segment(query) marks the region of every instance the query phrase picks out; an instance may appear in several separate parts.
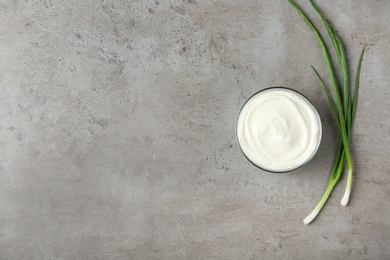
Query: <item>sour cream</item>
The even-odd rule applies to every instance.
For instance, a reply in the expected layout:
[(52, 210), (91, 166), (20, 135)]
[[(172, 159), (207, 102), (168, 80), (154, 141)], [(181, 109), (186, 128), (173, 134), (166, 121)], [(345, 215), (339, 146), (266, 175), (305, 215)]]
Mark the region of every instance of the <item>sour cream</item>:
[(257, 166), (265, 170), (273, 172), (284, 172), (293, 170), (310, 161), (318, 149), (321, 140), (322, 132), (321, 120), (317, 111), (314, 107), (304, 96), (293, 90), (281, 87), (276, 87), (263, 90), (250, 97), (242, 108), (238, 118), (236, 131), (239, 145), (246, 158)]

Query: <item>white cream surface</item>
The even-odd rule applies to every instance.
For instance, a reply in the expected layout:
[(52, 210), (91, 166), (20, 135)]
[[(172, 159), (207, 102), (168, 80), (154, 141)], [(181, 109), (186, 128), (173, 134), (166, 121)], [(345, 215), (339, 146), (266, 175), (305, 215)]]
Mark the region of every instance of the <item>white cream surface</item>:
[(256, 165), (266, 170), (280, 172), (292, 170), (304, 164), (313, 157), (318, 148), (321, 138), (322, 131), (320, 118), (316, 110), (303, 96), (296, 92), (285, 88), (273, 88), (259, 92), (248, 100), (243, 107), (240, 113), (237, 124), (237, 138), (242, 151), (249, 160)]

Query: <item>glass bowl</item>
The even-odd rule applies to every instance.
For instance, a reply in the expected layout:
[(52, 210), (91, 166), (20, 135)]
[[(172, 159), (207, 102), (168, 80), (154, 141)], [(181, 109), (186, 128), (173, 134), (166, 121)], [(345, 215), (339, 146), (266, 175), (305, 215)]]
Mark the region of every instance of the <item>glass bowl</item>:
[[(320, 145), (322, 136), (322, 126), (320, 117), (318, 112), (309, 100), (299, 92), (290, 88), (282, 87), (277, 86), (264, 89), (257, 92), (247, 99), (240, 110), (236, 124), (236, 134), (237, 142), (243, 154), (252, 164), (261, 169), (269, 172), (278, 173), (283, 173), (292, 171), (297, 169), (308, 163), (315, 155)], [(290, 156), (286, 151), (290, 149)], [(305, 122), (298, 125), (297, 121), (301, 122)], [(273, 121), (265, 121), (270, 118)]]

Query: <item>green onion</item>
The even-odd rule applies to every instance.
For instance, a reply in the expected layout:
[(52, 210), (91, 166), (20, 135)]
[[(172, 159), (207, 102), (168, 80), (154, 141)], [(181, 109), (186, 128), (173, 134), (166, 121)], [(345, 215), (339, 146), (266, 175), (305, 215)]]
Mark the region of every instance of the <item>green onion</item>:
[(325, 93), (340, 133), (340, 138), (333, 167), (331, 173), (326, 190), (320, 201), (315, 208), (303, 222), (309, 224), (316, 217), (323, 207), (340, 177), (344, 167), (345, 161), (347, 162), (348, 176), (346, 190), (344, 195), (341, 201), (341, 205), (346, 206), (348, 203), (352, 185), (353, 168), (351, 155), (349, 147), (349, 139), (351, 132), (356, 110), (361, 65), (364, 53), (364, 47), (361, 53), (356, 74), (354, 94), (351, 101), (351, 92), (349, 84), (350, 80), (348, 72), (348, 67), (346, 55), (343, 43), (339, 37), (332, 28), (322, 13), (314, 3), (310, 0), (308, 1), (320, 18), (330, 38), (337, 57), (338, 63), (342, 78), (342, 87), (339, 87), (334, 71), (333, 63), (329, 55), (328, 49), (317, 29), (299, 7), (295, 3), (293, 0), (287, 0), (295, 9), (310, 28), (314, 34), (320, 46), (324, 59), (326, 63), (335, 101), (335, 103), (324, 82), (314, 67), (312, 68), (321, 86)]

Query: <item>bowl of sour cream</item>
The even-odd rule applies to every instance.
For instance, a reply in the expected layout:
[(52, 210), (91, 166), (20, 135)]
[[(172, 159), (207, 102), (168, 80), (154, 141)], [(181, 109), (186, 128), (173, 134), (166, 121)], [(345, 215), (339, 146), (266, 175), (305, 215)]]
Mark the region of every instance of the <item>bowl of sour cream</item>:
[(322, 126), (320, 117), (316, 109), (307, 98), (298, 92), (289, 88), (281, 87), (272, 87), (260, 91), (251, 96), (244, 104), (241, 109), (237, 120), (236, 131), (237, 141), (241, 150), (246, 158), (254, 165), (264, 170), (271, 172), (280, 173), (292, 171), (308, 163), (314, 156), (319, 148), (322, 136)]

